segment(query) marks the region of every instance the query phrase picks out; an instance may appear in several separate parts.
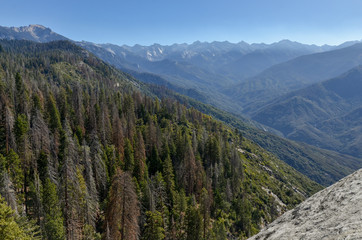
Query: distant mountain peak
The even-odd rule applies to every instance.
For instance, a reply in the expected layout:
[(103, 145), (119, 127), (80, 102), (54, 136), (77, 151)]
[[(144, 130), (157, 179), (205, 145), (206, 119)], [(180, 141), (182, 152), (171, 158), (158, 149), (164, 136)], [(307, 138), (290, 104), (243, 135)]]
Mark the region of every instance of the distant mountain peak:
[(28, 40), (38, 42), (46, 42), (60, 40), (68, 40), (67, 38), (52, 31), (51, 29), (39, 24), (30, 24), (32, 25), (17, 27), (4, 27), (0, 26), (0, 39), (19, 40)]
[[(27, 26), (15, 27), (9, 27), (8, 29), (18, 33), (26, 33), (26, 32), (30, 33), (34, 33), (36, 31), (44, 31), (44, 30), (52, 32), (52, 30), (51, 29), (39, 24), (31, 24)], [(4, 28), (6, 28), (5, 26)]]
[(48, 28), (42, 25), (38, 24), (31, 24), (27, 26), (20, 27), (20, 29), (26, 29), (30, 30), (39, 29), (45, 30), (46, 29), (51, 29), (49, 28)]

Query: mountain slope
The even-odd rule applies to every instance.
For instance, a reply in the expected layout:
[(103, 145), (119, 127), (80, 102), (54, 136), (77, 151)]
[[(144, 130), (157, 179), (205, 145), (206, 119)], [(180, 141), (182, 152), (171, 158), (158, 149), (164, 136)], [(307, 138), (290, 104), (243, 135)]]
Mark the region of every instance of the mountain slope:
[(323, 51), (332, 48), (328, 46), (320, 47), (312, 45), (306, 45), (286, 40), (271, 44), (249, 44), (242, 42), (235, 44), (227, 42), (218, 42), (206, 43), (196, 42), (192, 44), (176, 44), (169, 46), (164, 46), (157, 44), (150, 46), (144, 46), (136, 45), (132, 47), (126, 46), (120, 46), (109, 44), (95, 44), (87, 42), (83, 42), (77, 43), (81, 46), (92, 52), (105, 61), (124, 71), (133, 71), (150, 73), (158, 75), (173, 85), (177, 88), (192, 89), (201, 93), (206, 98), (203, 98), (204, 102), (226, 110), (241, 113), (242, 109), (239, 103), (235, 102), (229, 95), (224, 93), (223, 89), (258, 73), (266, 68), (278, 63), (289, 60), (302, 55)]
[(41, 25), (28, 25), (30, 26), (16, 27), (4, 27), (0, 26), (0, 39), (17, 40), (29, 40), (37, 42), (47, 42), (61, 40), (68, 40), (67, 38), (56, 33), (52, 31), (52, 30)]
[[(203, 56), (201, 62), (207, 64), (212, 59), (226, 63), (232, 58), (235, 60), (242, 54), (246, 56), (250, 56), (254, 53), (273, 51), (279, 51), (279, 54), (284, 51), (287, 55), (298, 51), (300, 55), (303, 51), (323, 51), (331, 48), (327, 46), (321, 47), (305, 45), (285, 40), (271, 45), (263, 44), (251, 44), (243, 43), (233, 44), (226, 42), (203, 43), (197, 42), (191, 45), (183, 44), (177, 44), (166, 47), (159, 45), (154, 45), (150, 47), (146, 47), (137, 45), (133, 47), (111, 45), (109, 44), (99, 45), (85, 42), (77, 43), (88, 48), (91, 51), (98, 56), (102, 56), (105, 61), (113, 64), (119, 68), (126, 64), (126, 68), (138, 69), (137, 63), (144, 64), (154, 64), (158, 61), (162, 61), (167, 56), (171, 56), (175, 59), (193, 59), (195, 60), (201, 58), (193, 56)], [(359, 164), (360, 160), (352, 157), (338, 154), (334, 152), (304, 146), (294, 142), (290, 142), (246, 125), (229, 114), (222, 113), (217, 109), (195, 102), (194, 106), (200, 110), (215, 114), (219, 119), (236, 123), (235, 126), (244, 130), (243, 134), (247, 135), (251, 139), (275, 154), (281, 159), (291, 165), (304, 174), (324, 185), (328, 185), (353, 171), (360, 166)], [(231, 101), (229, 97), (219, 93), (215, 90), (209, 92), (199, 91), (192, 88), (184, 88), (170, 83), (170, 78), (163, 78), (157, 75), (128, 70), (127, 71), (143, 81), (159, 84), (169, 87), (181, 93), (197, 99), (204, 102), (212, 104), (232, 112), (241, 112), (240, 106), (236, 101)], [(325, 159), (329, 159), (334, 164), (329, 164)], [(220, 57), (224, 54), (231, 54), (231, 56)], [(262, 54), (254, 60), (256, 60), (264, 55)], [(211, 88), (206, 86), (203, 90)], [(135, 64), (126, 62), (129, 60)], [(173, 64), (171, 60), (167, 62)], [(216, 57), (212, 57), (214, 53)], [(244, 122), (248, 121), (244, 118)], [(216, 83), (220, 85), (223, 83)]]
[(212, 116), (226, 123), (231, 126), (236, 128), (247, 138), (258, 144), (258, 145), (272, 153), (277, 157), (313, 180), (325, 186), (330, 185), (347, 175), (362, 167), (362, 159), (343, 154), (338, 153), (334, 151), (322, 149), (306, 144), (289, 140), (275, 135), (270, 132), (262, 125), (258, 125), (257, 123), (233, 114), (228, 113), (213, 107), (183, 96), (161, 87), (152, 85), (150, 90), (161, 98), (172, 98)]
[(219, 234), (240, 237), (253, 235), (264, 225), (323, 187), (309, 179), (233, 129), (192, 108), (188, 108), (174, 99), (154, 99), (153, 90), (126, 74), (115, 69), (81, 48), (67, 41), (54, 42), (43, 44), (26, 41), (2, 41), (1, 45), (0, 62), (0, 193), (12, 208), (38, 224), (44, 239), (78, 239), (82, 237), (97, 239), (108, 236), (112, 239), (119, 239), (120, 229), (126, 229), (128, 236), (137, 236), (153, 239), (154, 226), (169, 239), (178, 239), (189, 236), (205, 237), (209, 234), (219, 238)]
[(339, 75), (358, 65), (362, 64), (362, 43), (358, 43), (352, 46), (331, 51), (307, 55), (273, 66), (259, 74), (236, 86), (231, 87), (227, 93), (232, 95), (245, 108), (244, 112), (251, 115), (258, 109), (269, 101), (290, 91), (300, 89), (307, 86)]
[(156, 84), (160, 84), (164, 86), (170, 87), (174, 90), (182, 94), (190, 92), (187, 96), (195, 97), (197, 94), (197, 99), (204, 102), (230, 111), (234, 110), (240, 112), (241, 110), (238, 104), (233, 103), (229, 97), (219, 92), (222, 87), (224, 78), (220, 76), (216, 76), (202, 69), (196, 67), (186, 62), (181, 62), (167, 59), (158, 61), (150, 61), (135, 54), (122, 47), (108, 44), (104, 46), (86, 42), (80, 42), (79, 45), (91, 52), (103, 60), (123, 71), (139, 76), (139, 79), (147, 82), (151, 81)]
[[(103, 60), (115, 66), (119, 69), (129, 72), (150, 73), (154, 75), (158, 75), (174, 87), (173, 89), (182, 93), (188, 93), (191, 89), (191, 95), (195, 97), (195, 90), (201, 97), (197, 99), (222, 109), (238, 113), (242, 113), (244, 103), (238, 102), (222, 89), (232, 86), (236, 83), (243, 81), (247, 78), (259, 73), (270, 66), (292, 59), (299, 56), (328, 50), (336, 48), (331, 46), (319, 46), (302, 44), (288, 40), (284, 40), (279, 42), (271, 44), (248, 44), (244, 42), (235, 43), (223, 42), (214, 42), (210, 43), (195, 42), (192, 44), (174, 44), (170, 46), (164, 46), (157, 44), (149, 46), (144, 46), (136, 45), (132, 47), (128, 46), (119, 46), (111, 44), (97, 44), (86, 42), (82, 42), (76, 43), (90, 51)], [(44, 42), (55, 39), (48, 37), (50, 29), (43, 29), (41, 34), (41, 26), (33, 26), (16, 28), (4, 28), (8, 39), (25, 39)], [(37, 34), (28, 28), (35, 28), (39, 30)], [(61, 39), (65, 39), (61, 36), (57, 35)], [(244, 96), (248, 93), (243, 92)], [(20, 34), (17, 32), (25, 32)]]
[(222, 75), (229, 76), (234, 79), (238, 79), (238, 81), (244, 80), (254, 76), (266, 69), (272, 66), (295, 58), (304, 55), (313, 54), (311, 53), (321, 52), (333, 49), (335, 47), (329, 46), (323, 46), (321, 47), (313, 45), (307, 45), (287, 40), (283, 40), (269, 45), (262, 45), (252, 44), (253, 50), (237, 58), (231, 62), (227, 62), (226, 64), (220, 65), (211, 66), (211, 67), (219, 69), (219, 71)]
[(336, 78), (332, 79), (286, 95), (275, 100), (265, 107), (261, 109), (252, 116), (253, 119), (263, 124), (276, 129), (281, 132), (288, 138), (304, 142), (325, 148), (331, 149), (358, 157), (362, 157), (362, 150), (357, 147), (360, 142), (361, 128), (361, 123), (360, 110), (362, 106), (362, 67), (357, 67)]
[(269, 225), (258, 234), (249, 240), (260, 240), (264, 239), (273, 240), (314, 239), (334, 239), (338, 240), (347, 239), (362, 239), (362, 216), (362, 169), (358, 171), (346, 177), (338, 182), (314, 195), (302, 203), (294, 209), (289, 211)]

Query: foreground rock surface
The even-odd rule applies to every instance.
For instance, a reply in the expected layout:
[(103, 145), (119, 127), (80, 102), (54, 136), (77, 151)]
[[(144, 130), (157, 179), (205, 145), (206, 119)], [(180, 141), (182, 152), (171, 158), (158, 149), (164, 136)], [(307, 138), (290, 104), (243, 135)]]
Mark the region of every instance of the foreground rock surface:
[(354, 173), (342, 179), (338, 182), (327, 188), (317, 193), (302, 203), (294, 209), (287, 212), (265, 228), (258, 234), (250, 238), (252, 240), (273, 239), (277, 240), (308, 239), (350, 239), (362, 239), (362, 168)]

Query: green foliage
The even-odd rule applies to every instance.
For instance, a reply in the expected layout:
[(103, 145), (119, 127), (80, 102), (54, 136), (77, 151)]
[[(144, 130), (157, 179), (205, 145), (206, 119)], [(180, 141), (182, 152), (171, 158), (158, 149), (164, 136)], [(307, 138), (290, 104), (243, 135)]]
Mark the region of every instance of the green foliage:
[(47, 177), (49, 177), (48, 174), (48, 158), (47, 154), (43, 151), (41, 151), (38, 158), (37, 163), (39, 175), (40, 180), (44, 183), (45, 182)]
[(45, 182), (43, 188), (42, 194), (43, 204), (45, 215), (45, 224), (44, 231), (45, 229), (45, 234), (48, 239), (61, 240), (65, 239), (65, 230), (63, 224), (64, 218), (63, 220), (62, 212), (60, 207), (58, 198), (57, 193), (56, 185), (48, 178)]
[[(251, 235), (258, 231), (262, 223), (271, 221), (319, 189), (319, 185), (306, 178), (260, 147), (244, 137), (247, 131), (242, 134), (200, 112), (169, 98), (155, 100), (149, 89), (131, 77), (116, 70), (69, 42), (56, 42), (45, 44), (0, 41), (10, 51), (0, 53), (0, 66), (4, 67), (4, 89), (10, 90), (1, 92), (2, 103), (6, 108), (7, 119), (14, 120), (14, 131), (8, 131), (8, 120), (0, 122), (1, 140), (6, 140), (11, 150), (2, 149), (5, 157), (0, 157), (0, 167), (7, 183), (0, 184), (9, 200), (25, 199), (17, 202), (19, 209), (25, 209), (24, 213), (41, 227), (44, 239), (82, 238), (86, 239), (113, 238), (136, 236), (145, 239), (223, 239), (227, 233), (237, 237)], [(28, 90), (33, 102), (26, 98), (17, 102), (17, 90), (10, 84), (17, 71), (21, 77), (18, 89)], [(284, 204), (279, 205), (274, 196), (278, 197)]]
[(241, 217), (237, 220), (236, 225), (236, 227), (241, 229), (246, 235), (246, 236), (250, 236), (251, 235), (252, 223), (251, 219), (252, 215), (251, 216), (252, 207), (249, 201), (245, 198), (240, 198), (242, 199), (237, 199), (235, 203), (235, 207), (236, 215)]
[(7, 171), (7, 160), (0, 152), (0, 173), (4, 172), (2, 171)]
[[(194, 108), (219, 120), (236, 129), (239, 133), (238, 138), (242, 140), (241, 135), (247, 139), (251, 140), (276, 156), (281, 160), (294, 168), (304, 175), (299, 175), (299, 179), (307, 177), (325, 186), (331, 185), (332, 183), (360, 168), (361, 159), (319, 148), (289, 140), (280, 137), (270, 132), (259, 129), (256, 123), (244, 118), (239, 115), (229, 113), (182, 95), (178, 94), (163, 87), (148, 85), (159, 98), (172, 98), (186, 105)], [(314, 192), (321, 188), (313, 184), (305, 187)], [(333, 160), (333, 164), (329, 163)], [(298, 184), (296, 182), (292, 184)]]
[(199, 211), (196, 207), (191, 205), (191, 206), (188, 207), (186, 214), (186, 239), (189, 240), (197, 240), (201, 239), (202, 233), (202, 217)]
[(129, 139), (127, 138), (125, 139), (124, 154), (124, 167), (125, 171), (133, 172), (135, 163), (134, 160), (134, 153), (133, 148)]
[(108, 173), (108, 178), (111, 179), (115, 173), (117, 168), (121, 166), (121, 164), (115, 153), (115, 149), (113, 145), (109, 146), (110, 145), (107, 145), (105, 150), (105, 154), (103, 157), (105, 161), (107, 167)]
[(15, 220), (14, 213), (14, 212), (6, 203), (3, 198), (0, 197), (0, 239), (7, 240), (12, 240), (16, 239), (21, 240), (32, 240), (31, 236), (27, 235), (25, 231), (18, 224)]
[(153, 146), (151, 152), (150, 157), (146, 160), (148, 160), (148, 167), (150, 175), (154, 175), (157, 171), (161, 172), (162, 170), (162, 161), (160, 157), (156, 146)]
[(11, 179), (13, 183), (16, 190), (19, 191), (21, 190), (23, 186), (24, 176), (22, 169), (22, 164), (21, 160), (16, 152), (15, 152), (12, 148), (6, 158), (6, 168), (9, 173)]
[(17, 222), (19, 226), (30, 239), (35, 240), (41, 240), (41, 231), (39, 226), (37, 225), (35, 220), (30, 220), (25, 216), (20, 216), (16, 217), (16, 222)]
[(48, 113), (50, 124), (50, 128), (54, 131), (56, 130), (61, 131), (62, 127), (61, 123), (60, 116), (55, 100), (53, 96), (51, 94), (48, 99)]
[(94, 228), (90, 225), (86, 224), (83, 229), (83, 236), (82, 240), (99, 240), (103, 239), (101, 238), (101, 234), (96, 232), (95, 232)]
[(25, 136), (29, 129), (28, 122), (27, 118), (25, 114), (19, 114), (16, 119), (14, 129), (15, 137), (16, 135), (18, 145), (19, 145), (23, 144), (25, 137)]
[(19, 72), (17, 72), (15, 76), (15, 85), (17, 92), (19, 92), (20, 93), (23, 89), (23, 81), (21, 76)]
[(227, 233), (225, 225), (225, 220), (222, 218), (218, 218), (213, 224), (212, 231), (211, 229), (210, 239), (213, 240), (226, 240), (227, 238)]
[(147, 239), (157, 240), (161, 240), (165, 239), (165, 230), (163, 227), (163, 221), (161, 213), (157, 211), (152, 212), (147, 210), (146, 215), (146, 221), (144, 225), (144, 231), (142, 235), (142, 239), (149, 240)]
[(172, 203), (175, 199), (175, 187), (174, 172), (173, 168), (172, 161), (169, 154), (168, 146), (166, 144), (166, 157), (163, 163), (163, 168), (162, 166), (163, 171), (163, 175), (166, 186), (168, 197), (168, 198)]

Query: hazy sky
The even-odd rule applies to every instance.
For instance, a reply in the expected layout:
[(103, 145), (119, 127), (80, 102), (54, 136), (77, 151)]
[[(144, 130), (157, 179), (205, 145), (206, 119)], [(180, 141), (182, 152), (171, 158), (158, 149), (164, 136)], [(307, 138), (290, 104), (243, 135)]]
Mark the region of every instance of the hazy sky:
[(78, 0), (0, 0), (0, 26), (22, 26), (32, 24), (41, 24), (50, 28), (54, 31), (74, 40), (85, 40), (100, 43), (111, 43), (132, 45), (138, 43), (144, 45), (149, 45), (154, 43), (167, 44), (199, 41), (223, 41), (238, 42), (242, 40), (249, 43), (258, 42), (270, 43), (284, 39), (288, 39), (305, 43), (326, 44), (338, 44), (345, 41), (362, 39), (362, 0), (356, 0), (217, 0), (111, 0), (88, 1)]

